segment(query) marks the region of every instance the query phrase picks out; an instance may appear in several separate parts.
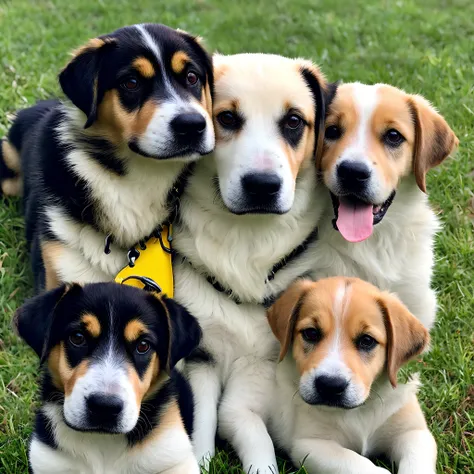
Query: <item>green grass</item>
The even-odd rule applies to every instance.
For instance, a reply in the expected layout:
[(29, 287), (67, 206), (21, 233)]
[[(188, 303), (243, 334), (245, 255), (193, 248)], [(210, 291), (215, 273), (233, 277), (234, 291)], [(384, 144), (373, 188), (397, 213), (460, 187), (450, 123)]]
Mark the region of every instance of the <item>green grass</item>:
[[(473, 347), (474, 309), (474, 200), (473, 196), (474, 156), (474, 2), (467, 0), (402, 0), (394, 1), (358, 0), (270, 0), (266, 1), (154, 0), (0, 0), (0, 136), (6, 132), (10, 113), (35, 101), (58, 93), (56, 74), (68, 59), (68, 52), (89, 38), (127, 24), (150, 21), (166, 23), (204, 36), (210, 48), (226, 53), (257, 51), (312, 58), (321, 65), (329, 78), (370, 82), (387, 82), (428, 97), (446, 117), (461, 140), (460, 152), (429, 176), (430, 199), (444, 222), (444, 230), (437, 238), (437, 261), (434, 285), (439, 293), (438, 322), (433, 333), (432, 350), (416, 368), (421, 368), (424, 386), (419, 396), (430, 427), (439, 445), (439, 472), (450, 474), (474, 472), (474, 374)], [(10, 323), (13, 312), (31, 292), (32, 283), (23, 236), (23, 225), (18, 201), (0, 203), (0, 473), (21, 474), (26, 472), (26, 440), (30, 432), (35, 399), (37, 360), (12, 332)], [(211, 474), (241, 472), (234, 457), (222, 452), (211, 468)]]

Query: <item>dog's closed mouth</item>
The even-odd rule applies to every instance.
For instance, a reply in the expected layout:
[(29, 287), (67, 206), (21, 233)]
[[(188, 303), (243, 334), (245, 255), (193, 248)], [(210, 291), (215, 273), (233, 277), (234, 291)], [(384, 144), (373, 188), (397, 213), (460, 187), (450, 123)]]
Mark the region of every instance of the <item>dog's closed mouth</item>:
[(141, 149), (135, 141), (131, 141), (129, 144), (129, 147), (133, 152), (148, 158), (151, 158), (163, 160), (181, 158), (187, 158), (196, 155), (196, 157), (206, 155), (212, 152), (212, 149), (206, 150), (202, 150), (197, 148), (191, 147), (181, 148), (174, 151), (166, 155), (152, 155)]
[(335, 217), (333, 221), (334, 228), (339, 231), (346, 240), (353, 243), (365, 240), (370, 237), (373, 231), (373, 226), (382, 221), (395, 196), (396, 192), (395, 189), (390, 195), (387, 200), (380, 204), (376, 204), (368, 203), (352, 195), (338, 197), (331, 192), (331, 196)]

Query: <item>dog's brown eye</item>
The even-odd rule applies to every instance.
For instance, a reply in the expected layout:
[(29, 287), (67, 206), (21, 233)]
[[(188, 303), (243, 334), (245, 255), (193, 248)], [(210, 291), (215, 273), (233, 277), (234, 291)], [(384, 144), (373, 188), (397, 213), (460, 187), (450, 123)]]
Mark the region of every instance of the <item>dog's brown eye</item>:
[(325, 134), (325, 138), (328, 140), (335, 140), (339, 139), (342, 135), (342, 129), (336, 125), (331, 125), (326, 128)]
[(137, 344), (136, 349), (137, 353), (141, 355), (143, 355), (147, 353), (150, 349), (150, 344), (148, 341), (144, 340), (140, 340)]
[(72, 333), (69, 337), (69, 342), (70, 340), (71, 344), (77, 347), (80, 347), (84, 345), (86, 341), (86, 339), (83, 333), (79, 331)]
[(319, 342), (322, 338), (322, 333), (320, 329), (314, 328), (308, 328), (301, 331), (302, 336), (305, 341), (313, 344)]
[(399, 147), (405, 140), (405, 139), (402, 134), (395, 129), (389, 129), (383, 136), (383, 140), (385, 143), (387, 145), (394, 148)]
[(217, 115), (217, 119), (220, 124), (225, 128), (232, 128), (236, 127), (238, 122), (236, 114), (230, 111), (223, 111)]
[(302, 124), (303, 123), (303, 119), (299, 116), (296, 114), (292, 114), (288, 116), (287, 116), (285, 121), (285, 125), (289, 128), (294, 130), (295, 129), (299, 128)]
[(199, 79), (196, 73), (192, 71), (189, 71), (187, 74), (186, 79), (188, 84), (191, 85), (196, 85)]
[(131, 76), (121, 83), (121, 87), (126, 90), (129, 91), (134, 91), (138, 90), (139, 86), (139, 82), (137, 78), (132, 76)]
[(375, 348), (375, 347), (378, 343), (372, 336), (365, 334), (366, 335), (362, 335), (357, 339), (356, 344), (359, 349), (359, 350), (366, 351), (370, 351)]

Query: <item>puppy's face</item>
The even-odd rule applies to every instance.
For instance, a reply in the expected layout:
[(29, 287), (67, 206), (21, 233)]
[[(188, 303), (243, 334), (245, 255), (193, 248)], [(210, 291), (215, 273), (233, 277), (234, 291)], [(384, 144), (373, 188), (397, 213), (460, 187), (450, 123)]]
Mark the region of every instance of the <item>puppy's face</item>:
[(381, 84), (369, 86), (358, 83), (340, 85), (333, 101), (326, 121), (325, 148), (320, 165), (324, 181), (332, 196), (337, 227), (345, 239), (351, 242), (362, 241), (370, 236), (374, 225), (382, 220), (395, 196), (395, 192), (401, 179), (413, 173), (421, 190), (426, 191), (425, 176), (429, 169), (441, 163), (457, 146), (458, 140), (445, 121), (426, 100), (419, 96), (409, 95), (394, 87)]
[[(66, 424), (75, 430), (117, 433), (128, 433), (134, 429), (139, 417), (142, 404), (155, 394), (165, 380), (167, 371), (181, 358), (189, 354), (199, 342), (200, 330), (194, 319), (181, 307), (169, 299), (157, 297), (135, 288), (111, 284), (92, 284), (83, 288), (76, 285), (71, 288), (62, 287), (30, 300), (18, 311), (17, 322), (19, 333), (42, 358), (50, 387), (42, 389), (46, 402), (63, 400), (63, 413)], [(186, 335), (182, 334), (185, 326)]]
[(211, 59), (193, 36), (161, 25), (145, 24), (122, 28), (108, 35), (93, 39), (74, 53), (74, 57), (60, 75), (60, 83), (64, 92), (87, 117), (85, 127), (89, 131), (81, 138), (87, 142), (99, 137), (106, 140), (119, 151), (130, 150), (137, 154), (150, 158), (192, 160), (212, 151), (215, 142), (212, 120), (212, 100), (213, 76)]
[(333, 406), (344, 408), (354, 408), (364, 403), (370, 395), (372, 384), (383, 372), (387, 372), (392, 384), (396, 385), (396, 374), (401, 365), (421, 352), (428, 342), (428, 332), (416, 318), (393, 296), (382, 292), (371, 285), (358, 279), (332, 278), (316, 282), (300, 282), (293, 285), (275, 304), (269, 311), (269, 320), (275, 334), (282, 344), (281, 358), (290, 347), (300, 376), (299, 391), (302, 398), (309, 404)]
[(242, 54), (231, 56), (214, 56), (216, 87), (214, 111), (217, 146), (215, 153), (220, 194), (227, 208), (235, 214), (258, 213), (286, 213), (292, 207), (296, 180), (302, 169), (310, 165), (315, 151), (315, 136), (323, 122), (319, 116), (324, 106), (322, 96), (326, 87), (325, 79), (317, 68), (308, 61), (290, 59), (278, 56), (259, 54)]

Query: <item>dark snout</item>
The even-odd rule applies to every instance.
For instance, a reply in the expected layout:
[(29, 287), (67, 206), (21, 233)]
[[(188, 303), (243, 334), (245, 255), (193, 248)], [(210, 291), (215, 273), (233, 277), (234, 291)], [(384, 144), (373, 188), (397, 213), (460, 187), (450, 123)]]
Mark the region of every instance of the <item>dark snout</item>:
[(370, 183), (371, 171), (368, 165), (362, 162), (345, 160), (338, 164), (336, 171), (338, 183), (342, 194), (355, 194), (357, 195), (365, 193)]
[(199, 113), (195, 112), (190, 113), (181, 113), (171, 120), (170, 126), (174, 133), (178, 144), (187, 145), (190, 143), (197, 143), (202, 140), (202, 136), (207, 126), (205, 117)]
[(114, 431), (118, 426), (120, 417), (124, 408), (124, 404), (121, 398), (115, 395), (107, 395), (99, 393), (93, 393), (87, 397), (86, 401), (88, 421), (90, 426), (97, 427), (106, 431)]
[(283, 183), (282, 178), (274, 173), (254, 172), (243, 175), (241, 179), (241, 184), (247, 207), (254, 212), (274, 212), (278, 205), (278, 201)]

